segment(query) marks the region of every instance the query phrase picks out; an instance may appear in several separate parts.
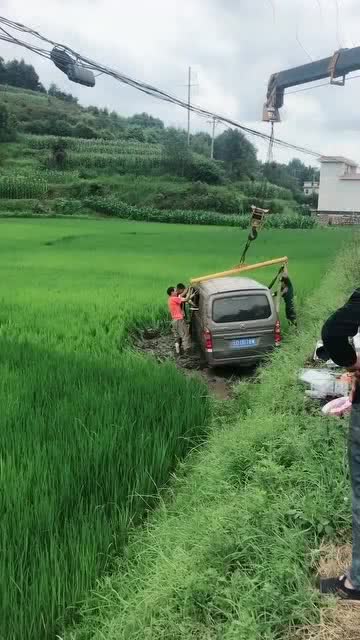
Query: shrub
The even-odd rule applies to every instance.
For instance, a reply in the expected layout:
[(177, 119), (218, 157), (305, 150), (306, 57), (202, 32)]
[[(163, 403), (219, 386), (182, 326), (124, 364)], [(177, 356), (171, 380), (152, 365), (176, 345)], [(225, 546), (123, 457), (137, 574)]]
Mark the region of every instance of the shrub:
[(72, 135), (79, 138), (92, 139), (97, 138), (98, 136), (97, 132), (91, 127), (85, 123), (79, 122), (72, 128)]
[[(179, 210), (161, 210), (148, 207), (137, 207), (123, 202), (111, 196), (107, 197), (90, 197), (85, 199), (84, 203), (88, 208), (100, 213), (119, 218), (153, 222), (230, 226), (244, 228), (248, 228), (250, 221), (250, 215), (227, 215), (213, 212), (203, 211)], [(316, 222), (314, 218), (296, 215), (272, 215), (267, 218), (266, 225), (270, 228), (312, 228), (316, 226)]]
[(247, 196), (253, 198), (260, 198), (264, 199), (279, 198), (285, 200), (292, 200), (293, 196), (292, 192), (288, 189), (283, 188), (273, 184), (267, 181), (249, 181), (247, 182), (242, 182), (238, 183), (241, 191)]
[(215, 211), (221, 213), (236, 214), (242, 212), (241, 201), (241, 194), (237, 195), (234, 191), (224, 188), (218, 189), (209, 187), (206, 183), (196, 182), (192, 186), (185, 188), (174, 187), (166, 188), (154, 195), (152, 202), (155, 207), (161, 209), (184, 209), (210, 211)]
[(68, 199), (60, 198), (53, 201), (53, 206), (52, 208), (54, 213), (58, 215), (72, 215), (76, 214), (80, 212), (83, 206), (81, 200)]
[(224, 175), (217, 162), (198, 155), (193, 154), (189, 162), (185, 166), (185, 175), (191, 180), (204, 182), (210, 184), (219, 184), (223, 179)]

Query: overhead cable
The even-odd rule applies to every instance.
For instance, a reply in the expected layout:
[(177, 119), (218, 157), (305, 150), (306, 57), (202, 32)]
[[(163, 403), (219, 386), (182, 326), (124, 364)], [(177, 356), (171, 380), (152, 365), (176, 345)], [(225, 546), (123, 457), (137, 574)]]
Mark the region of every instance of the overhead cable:
[[(270, 141), (275, 145), (282, 148), (317, 157), (323, 155), (308, 148), (287, 142), (246, 126), (229, 117), (214, 113), (202, 107), (187, 102), (163, 90), (145, 82), (137, 80), (82, 55), (67, 45), (56, 42), (34, 30), (24, 25), (0, 16), (0, 39), (23, 47), (49, 60), (54, 47), (57, 51), (57, 58), (63, 52), (64, 62), (70, 58), (77, 64), (85, 68), (111, 77), (148, 95), (183, 108), (204, 117), (213, 118), (225, 124), (238, 129), (247, 134), (259, 139)], [(48, 49), (21, 39), (10, 32), (13, 31), (28, 35), (52, 47)]]

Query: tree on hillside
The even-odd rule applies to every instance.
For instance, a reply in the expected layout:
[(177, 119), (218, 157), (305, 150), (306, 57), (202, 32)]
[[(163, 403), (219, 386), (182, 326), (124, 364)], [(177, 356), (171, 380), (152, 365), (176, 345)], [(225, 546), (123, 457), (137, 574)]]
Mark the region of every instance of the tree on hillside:
[(264, 177), (270, 182), (274, 184), (284, 188), (289, 189), (294, 193), (299, 193), (300, 189), (298, 180), (290, 173), (287, 165), (274, 162), (269, 163), (264, 163), (262, 166), (262, 172)]
[(22, 58), (20, 61), (14, 59), (5, 63), (1, 57), (0, 62), (0, 84), (6, 84), (17, 87), (38, 91), (46, 91), (39, 81), (39, 77), (32, 65), (26, 64)]
[(9, 111), (5, 104), (0, 104), (0, 142), (9, 142), (15, 140), (16, 136), (16, 129), (17, 125), (16, 118)]
[(128, 124), (131, 126), (135, 126), (143, 128), (157, 128), (164, 129), (164, 124), (162, 120), (158, 118), (156, 118), (145, 112), (139, 114), (135, 114), (127, 119)]
[(48, 95), (54, 97), (55, 97), (66, 102), (76, 104), (78, 103), (78, 98), (74, 96), (70, 93), (67, 93), (59, 89), (56, 84), (52, 83), (48, 91)]
[(150, 143), (162, 143), (164, 130), (162, 129), (152, 128), (148, 128), (145, 133), (146, 137), (146, 141)]
[(289, 174), (297, 180), (299, 184), (299, 188), (302, 189), (304, 181), (319, 180), (319, 170), (314, 167), (310, 166), (306, 166), (300, 159), (294, 158), (289, 162), (287, 166)]
[(72, 130), (72, 135), (79, 138), (93, 139), (98, 137), (98, 135), (97, 131), (90, 126), (85, 122), (83, 122), (79, 121)]
[(256, 156), (256, 150), (253, 144), (237, 129), (228, 129), (215, 138), (214, 153), (215, 159), (222, 160), (227, 170), (231, 177), (239, 179), (253, 176), (256, 172), (258, 168), (258, 162)]
[(0, 84), (6, 84), (6, 78), (5, 80), (6, 72), (6, 68), (4, 60), (1, 56), (0, 59)]
[(211, 136), (207, 133), (203, 132), (199, 132), (191, 136), (191, 143), (190, 141), (191, 150), (194, 152), (209, 158), (211, 154)]
[(139, 142), (145, 142), (146, 138), (144, 130), (139, 126), (131, 126), (126, 128), (125, 137), (130, 140), (135, 140)]

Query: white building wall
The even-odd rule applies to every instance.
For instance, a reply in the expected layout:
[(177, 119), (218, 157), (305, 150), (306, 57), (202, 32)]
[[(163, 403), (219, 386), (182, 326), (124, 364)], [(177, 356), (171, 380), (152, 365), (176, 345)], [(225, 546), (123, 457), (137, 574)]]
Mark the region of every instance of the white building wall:
[(340, 177), (347, 173), (354, 173), (355, 169), (341, 162), (325, 162), (321, 164), (320, 180), (319, 199), (318, 210), (328, 212), (360, 212), (360, 179), (348, 180), (350, 179), (341, 180)]

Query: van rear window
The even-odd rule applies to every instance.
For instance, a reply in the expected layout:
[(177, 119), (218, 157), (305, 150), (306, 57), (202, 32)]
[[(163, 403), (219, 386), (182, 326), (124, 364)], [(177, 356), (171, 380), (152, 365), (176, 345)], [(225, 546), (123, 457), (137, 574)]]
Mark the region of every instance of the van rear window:
[(213, 320), (217, 323), (225, 323), (261, 320), (268, 319), (271, 315), (271, 308), (267, 297), (263, 294), (257, 294), (255, 295), (243, 295), (216, 299), (213, 304)]

